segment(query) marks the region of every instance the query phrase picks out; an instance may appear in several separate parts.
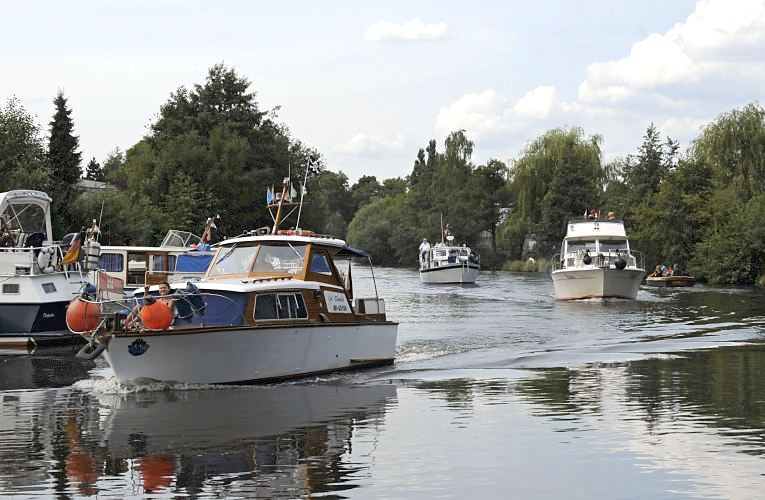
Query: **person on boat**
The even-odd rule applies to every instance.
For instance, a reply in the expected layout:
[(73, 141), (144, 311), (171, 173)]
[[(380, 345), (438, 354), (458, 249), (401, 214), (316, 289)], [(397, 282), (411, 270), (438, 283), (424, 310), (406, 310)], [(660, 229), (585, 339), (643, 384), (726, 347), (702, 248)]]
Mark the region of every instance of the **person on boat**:
[[(165, 304), (173, 311), (175, 306), (175, 299), (169, 295), (171, 290), (168, 281), (162, 281), (159, 285), (159, 294), (157, 300)], [(125, 328), (135, 327), (140, 315), (140, 311), (144, 305), (138, 303), (124, 321)], [(144, 287), (144, 297), (149, 296), (149, 287), (148, 285)]]
[(671, 266), (666, 268), (666, 273), (664, 274), (668, 277), (672, 277), (673, 275), (673, 269)]
[(672, 275), (675, 276), (681, 276), (683, 275), (680, 267), (679, 264), (675, 263), (672, 267)]
[(421, 262), (425, 262), (427, 254), (431, 247), (426, 238), (423, 238), (421, 245), (419, 246), (420, 258)]
[(654, 272), (649, 275), (649, 277), (661, 277), (662, 275), (661, 265), (656, 265)]

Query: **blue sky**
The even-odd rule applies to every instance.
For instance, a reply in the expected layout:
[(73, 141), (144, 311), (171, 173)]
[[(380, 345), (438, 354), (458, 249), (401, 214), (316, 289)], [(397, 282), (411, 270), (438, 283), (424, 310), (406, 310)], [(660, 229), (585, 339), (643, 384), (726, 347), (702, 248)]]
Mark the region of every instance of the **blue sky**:
[(0, 102), (15, 95), (46, 130), (53, 112), (52, 100), (60, 88), (68, 98), (84, 158), (102, 159), (117, 146), (125, 150), (142, 138), (160, 106), (178, 86), (204, 82), (208, 67), (223, 61), (251, 80), (262, 108), (280, 107), (279, 116), (297, 139), (321, 151), (330, 170), (346, 172), (352, 182), (364, 174), (384, 178), (408, 175), (418, 149), (434, 138), (441, 148), (448, 132), (462, 128), (475, 143), (474, 160), (478, 164), (491, 157), (506, 161), (519, 157), (525, 145), (549, 128), (579, 126), (588, 134), (601, 134), (605, 160), (636, 151), (650, 122), (686, 147), (704, 125), (722, 113), (760, 99), (765, 82), (765, 0), (626, 1), (448, 2), (249, 2), (245, 1), (21, 2), (0, 0), (3, 28), (0, 32)]

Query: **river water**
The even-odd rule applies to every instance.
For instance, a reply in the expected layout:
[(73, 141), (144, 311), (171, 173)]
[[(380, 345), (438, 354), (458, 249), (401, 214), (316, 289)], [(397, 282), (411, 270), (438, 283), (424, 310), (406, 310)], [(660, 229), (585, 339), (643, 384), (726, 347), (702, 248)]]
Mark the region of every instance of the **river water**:
[[(684, 289), (641, 289), (637, 300), (554, 301), (550, 275), (483, 271), (475, 287), (421, 285), (414, 270), (376, 269), (377, 287), (386, 302), (389, 317), (400, 322), (395, 366), (272, 385), (242, 387), (118, 386), (101, 358), (94, 363), (76, 360), (71, 347), (0, 355), (0, 497), (197, 498), (418, 498), (762, 498), (765, 486), (765, 292), (755, 289), (702, 286)], [(354, 275), (357, 294), (372, 291), (369, 275)]]

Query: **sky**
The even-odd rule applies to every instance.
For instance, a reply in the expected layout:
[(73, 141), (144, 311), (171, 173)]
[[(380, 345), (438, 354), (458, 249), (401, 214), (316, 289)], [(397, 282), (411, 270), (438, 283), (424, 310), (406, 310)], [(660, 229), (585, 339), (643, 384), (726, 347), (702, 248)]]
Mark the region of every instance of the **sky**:
[(761, 99), (765, 83), (765, 0), (589, 0), (485, 1), (472, 3), (449, 1), (289, 1), (32, 1), (0, 0), (0, 106), (14, 95), (46, 132), (54, 110), (53, 99), (60, 89), (68, 99), (85, 164), (92, 156), (101, 162), (116, 146), (125, 151), (141, 139), (162, 105), (178, 87), (203, 83), (209, 67), (222, 62), (250, 80), (262, 109), (278, 108), (278, 120), (289, 127), (292, 137), (320, 151), (327, 169), (344, 172), (352, 183), (365, 174), (382, 179), (409, 175), (418, 150), (435, 138), (441, 151), (448, 133), (461, 129), (475, 143), (473, 161), (479, 165), (491, 158), (509, 162), (520, 157), (527, 144), (553, 127), (581, 127), (587, 135), (600, 134), (605, 162), (636, 151), (649, 124), (687, 148), (703, 127), (723, 113)]

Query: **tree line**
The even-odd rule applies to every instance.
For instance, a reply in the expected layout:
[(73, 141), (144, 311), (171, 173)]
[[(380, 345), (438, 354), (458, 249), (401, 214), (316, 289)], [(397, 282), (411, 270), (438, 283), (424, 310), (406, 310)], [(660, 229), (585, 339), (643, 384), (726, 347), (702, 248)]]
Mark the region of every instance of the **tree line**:
[[(646, 265), (678, 263), (698, 277), (715, 283), (760, 284), (765, 274), (765, 229), (761, 223), (765, 216), (765, 111), (757, 102), (723, 113), (702, 129), (685, 150), (650, 123), (636, 152), (605, 163), (602, 152), (602, 138), (576, 127), (551, 129), (530, 141), (516, 159), (490, 159), (478, 165), (473, 160), (474, 144), (463, 130), (450, 133), (441, 147), (434, 139), (415, 153), (409, 176), (382, 180), (364, 175), (351, 185), (346, 174), (329, 169), (320, 153), (292, 136), (288, 127), (278, 120), (278, 108), (262, 109), (248, 79), (221, 63), (210, 68), (203, 83), (178, 88), (164, 103), (142, 139), (124, 151), (116, 148), (101, 162), (92, 157), (84, 168), (67, 99), (60, 91), (53, 100), (54, 111), (46, 135), (16, 98), (9, 99), (0, 111), (0, 191), (24, 188), (46, 190), (54, 200), (52, 212), (56, 237), (78, 229), (94, 218), (100, 218), (105, 243), (156, 245), (169, 228), (200, 232), (208, 216), (221, 215), (219, 237), (236, 236), (243, 231), (273, 223), (264, 206), (266, 186), (279, 186), (287, 171), (302, 171), (311, 157), (323, 168), (306, 182), (309, 203), (301, 216), (301, 226), (347, 239), (349, 243), (368, 250), (379, 265), (416, 265), (416, 247), (423, 238), (440, 241), (442, 220), (460, 242), (478, 248), (485, 268), (533, 258), (543, 263), (559, 250), (567, 222), (591, 208), (614, 212), (625, 222), (632, 247), (644, 253)], [(78, 189), (80, 178), (107, 183), (105, 190)]]

